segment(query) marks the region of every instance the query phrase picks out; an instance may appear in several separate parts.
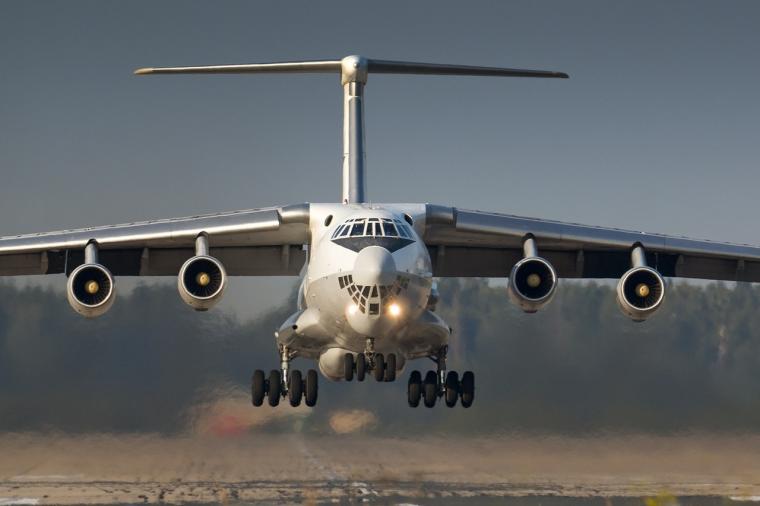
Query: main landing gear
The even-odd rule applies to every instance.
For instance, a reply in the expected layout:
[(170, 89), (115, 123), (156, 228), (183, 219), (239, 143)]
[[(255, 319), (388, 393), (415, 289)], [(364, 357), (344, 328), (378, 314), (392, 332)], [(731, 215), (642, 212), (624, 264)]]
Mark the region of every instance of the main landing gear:
[(418, 407), (422, 399), (425, 406), (429, 408), (434, 407), (438, 398), (443, 398), (448, 407), (454, 407), (459, 399), (463, 408), (468, 408), (472, 405), (474, 398), (474, 374), (470, 371), (465, 372), (460, 379), (458, 373), (454, 371), (446, 371), (446, 355), (449, 347), (444, 346), (434, 355), (430, 357), (437, 364), (437, 371), (428, 371), (423, 379), (420, 372), (416, 370), (411, 373), (408, 384), (408, 403), (410, 407)]
[(316, 371), (312, 369), (308, 370), (304, 379), (300, 370), (290, 370), (289, 363), (296, 356), (295, 352), (290, 352), (286, 346), (280, 346), (281, 366), (281, 371), (275, 370), (270, 371), (267, 379), (263, 370), (257, 370), (253, 373), (251, 390), (252, 394), (252, 404), (257, 407), (262, 405), (266, 396), (269, 405), (273, 407), (278, 405), (281, 398), (287, 398), (291, 406), (295, 407), (300, 405), (303, 400), (307, 406), (312, 407), (316, 405), (318, 394), (318, 376)]
[(372, 374), (377, 382), (393, 382), (396, 378), (396, 355), (392, 353), (385, 357), (380, 353), (374, 352), (374, 339), (368, 337), (366, 341), (365, 351), (356, 355), (356, 357), (351, 353), (344, 354), (344, 379), (347, 381), (352, 381), (355, 374), (357, 381), (364, 381), (366, 375), (369, 370)]

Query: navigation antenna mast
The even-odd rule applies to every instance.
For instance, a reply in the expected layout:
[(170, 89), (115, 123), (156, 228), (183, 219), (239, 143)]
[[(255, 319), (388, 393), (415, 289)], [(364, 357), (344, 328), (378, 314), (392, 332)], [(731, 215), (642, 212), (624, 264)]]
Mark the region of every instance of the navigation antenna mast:
[(354, 55), (338, 60), (331, 60), (204, 66), (182, 67), (142, 68), (134, 72), (139, 75), (149, 74), (266, 73), (340, 73), (344, 92), (343, 109), (342, 202), (347, 204), (362, 203), (366, 202), (366, 179), (364, 137), (364, 114), (363, 103), (364, 89), (369, 73), (398, 74), (490, 76), (557, 78), (568, 78), (567, 74), (559, 72), (475, 66), (421, 63), (370, 59)]

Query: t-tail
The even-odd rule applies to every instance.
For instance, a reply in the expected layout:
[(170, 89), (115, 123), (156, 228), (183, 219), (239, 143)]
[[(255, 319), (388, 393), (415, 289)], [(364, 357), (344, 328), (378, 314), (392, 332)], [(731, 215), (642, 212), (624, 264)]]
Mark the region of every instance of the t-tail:
[(344, 91), (342, 183), (342, 203), (366, 203), (366, 185), (364, 135), (364, 114), (363, 103), (364, 89), (369, 73), (392, 74), (524, 77), (553, 78), (568, 78), (567, 73), (548, 71), (462, 65), (436, 64), (371, 59), (354, 55), (338, 60), (329, 60), (183, 67), (143, 68), (136, 70), (134, 74), (170, 74), (223, 73), (233, 74), (242, 73), (339, 73)]

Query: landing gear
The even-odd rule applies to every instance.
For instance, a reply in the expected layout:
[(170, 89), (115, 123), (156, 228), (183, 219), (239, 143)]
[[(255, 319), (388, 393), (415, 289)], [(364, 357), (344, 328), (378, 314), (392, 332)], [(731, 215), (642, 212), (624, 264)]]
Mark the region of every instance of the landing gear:
[(263, 371), (259, 370), (254, 371), (252, 378), (251, 390), (253, 406), (262, 406), (265, 396), (272, 407), (278, 406), (281, 398), (287, 397), (291, 406), (298, 407), (304, 399), (307, 406), (312, 407), (316, 405), (318, 394), (318, 379), (317, 372), (311, 368), (306, 374), (306, 379), (302, 377), (301, 371), (297, 370), (289, 371), (290, 360), (297, 355), (289, 350), (286, 346), (280, 346), (281, 370), (271, 370), (267, 380)]
[(291, 406), (296, 407), (300, 405), (303, 395), (303, 382), (300, 370), (295, 370), (290, 373), (288, 384), (288, 390), (287, 392), (289, 401)]
[(374, 345), (374, 339), (367, 338), (364, 352), (355, 355), (347, 352), (344, 356), (344, 380), (351, 381), (356, 377), (357, 381), (363, 382), (369, 370), (378, 382), (391, 382), (396, 380), (396, 366), (397, 362), (396, 355), (392, 353), (385, 357), (380, 353), (375, 352)]
[(304, 382), (304, 397), (305, 403), (308, 407), (312, 407), (316, 405), (318, 394), (318, 379), (317, 372), (311, 368), (307, 373), (306, 378)]
[(408, 385), (408, 403), (410, 407), (417, 407), (420, 403), (422, 392), (422, 380), (420, 372), (415, 370), (410, 375)]
[(363, 382), (365, 378), (367, 370), (367, 362), (365, 354), (359, 354), (356, 358), (356, 362), (355, 366), (356, 368), (356, 377), (358, 381)]
[(347, 381), (352, 381), (354, 375), (355, 365), (354, 355), (351, 353), (346, 353), (344, 356), (344, 379)]
[(453, 407), (456, 405), (458, 398), (459, 384), (459, 380), (458, 373), (454, 371), (448, 371), (446, 378), (444, 392), (444, 396), (447, 407)]
[(273, 407), (278, 406), (282, 392), (282, 383), (280, 371), (272, 370), (269, 376), (269, 380), (267, 383), (267, 394), (269, 405)]
[(449, 408), (456, 406), (458, 399), (464, 408), (468, 408), (472, 405), (474, 398), (474, 374), (470, 371), (465, 372), (460, 382), (458, 372), (446, 370), (446, 359), (447, 349), (445, 345), (435, 354), (430, 357), (437, 364), (437, 371), (427, 371), (423, 382), (420, 371), (413, 371), (410, 376), (408, 386), (408, 403), (410, 407), (417, 407), (422, 399), (426, 407), (430, 408), (434, 407), (438, 398), (442, 397)]
[(385, 372), (384, 381), (391, 382), (395, 381), (396, 377), (396, 355), (392, 353), (386, 357)]
[(375, 380), (379, 382), (383, 381), (385, 377), (385, 363), (383, 355), (375, 352), (373, 359), (373, 369)]
[(423, 385), (423, 395), (424, 405), (428, 408), (434, 407), (438, 396), (438, 379), (436, 373), (433, 371), (427, 371)]
[(257, 407), (262, 405), (264, 398), (266, 394), (266, 382), (264, 372), (260, 370), (255, 370), (252, 379), (252, 404)]
[(474, 392), (475, 388), (474, 383), (474, 374), (470, 371), (466, 371), (463, 375), (461, 384), (460, 389), (461, 403), (463, 407), (468, 408), (471, 406), (474, 399)]

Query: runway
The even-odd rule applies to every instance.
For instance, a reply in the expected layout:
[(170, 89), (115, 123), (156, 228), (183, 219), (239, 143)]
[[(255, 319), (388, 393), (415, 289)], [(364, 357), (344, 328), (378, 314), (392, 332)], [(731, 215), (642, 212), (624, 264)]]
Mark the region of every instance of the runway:
[(524, 436), (386, 438), (359, 434), (327, 436), (303, 433), (276, 434), (265, 432), (224, 437), (214, 436), (163, 437), (156, 435), (92, 435), (83, 437), (22, 434), (0, 436), (0, 505), (23, 504), (244, 503), (325, 503), (366, 502), (382, 504), (500, 504), (519, 499), (515, 504), (558, 504), (552, 498), (564, 498), (563, 504), (642, 504), (642, 498), (650, 498), (651, 504), (718, 504), (760, 501), (760, 437), (736, 435), (634, 436), (605, 436), (581, 438)]

